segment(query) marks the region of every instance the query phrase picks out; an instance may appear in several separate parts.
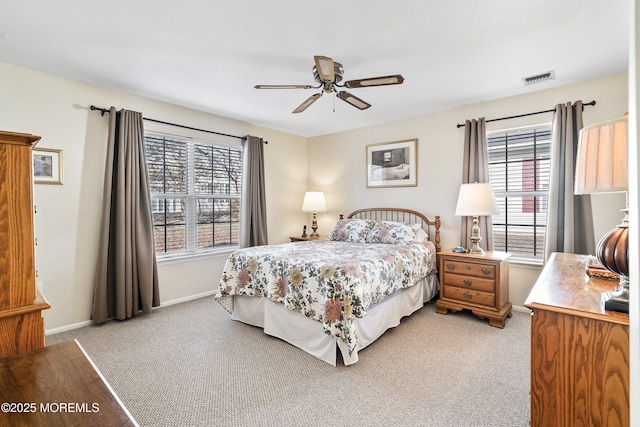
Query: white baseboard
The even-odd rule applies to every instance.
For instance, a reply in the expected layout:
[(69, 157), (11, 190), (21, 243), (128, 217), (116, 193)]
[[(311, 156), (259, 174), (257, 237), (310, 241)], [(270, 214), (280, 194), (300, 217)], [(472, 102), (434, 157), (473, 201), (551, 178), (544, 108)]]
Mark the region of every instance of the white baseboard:
[(93, 321), (89, 320), (73, 324), (51, 329), (45, 330), (45, 335), (52, 335), (57, 333), (64, 332), (71, 330), (76, 329), (93, 324)]
[(217, 290), (211, 290), (213, 291), (208, 291), (203, 293), (192, 295), (185, 297), (169, 301), (163, 302), (162, 302), (160, 307), (153, 308), (156, 309), (160, 309), (160, 308), (180, 303), (187, 302), (193, 300), (199, 299), (204, 297), (211, 296), (216, 294)]
[(530, 309), (523, 306), (514, 306), (516, 305), (512, 306), (512, 309), (515, 311), (529, 313), (531, 313), (531, 311)]
[[(164, 307), (194, 300), (209, 296), (215, 295), (216, 290), (206, 292), (185, 297), (164, 302), (161, 303), (161, 306), (153, 308), (153, 310), (160, 309)], [(64, 332), (75, 329), (91, 325), (94, 321), (89, 320), (81, 322), (56, 328), (45, 330), (45, 335), (52, 335), (57, 333)]]

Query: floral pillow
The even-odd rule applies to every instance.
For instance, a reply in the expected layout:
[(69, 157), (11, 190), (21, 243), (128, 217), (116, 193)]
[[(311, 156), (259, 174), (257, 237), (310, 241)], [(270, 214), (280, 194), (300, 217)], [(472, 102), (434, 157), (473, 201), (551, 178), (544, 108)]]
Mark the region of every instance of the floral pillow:
[(374, 221), (361, 219), (340, 219), (337, 223), (333, 230), (329, 236), (329, 240), (361, 243), (365, 243), (368, 235), (369, 231), (375, 223)]
[(417, 230), (417, 231), (412, 242), (417, 243), (421, 243), (429, 240), (429, 236), (427, 232), (421, 227)]
[(424, 242), (424, 235), (418, 235), (418, 230), (422, 230), (421, 224), (412, 224), (388, 221), (381, 221), (375, 223), (368, 233), (367, 238), (367, 242), (372, 243), (399, 244), (406, 244), (414, 242), (421, 238)]

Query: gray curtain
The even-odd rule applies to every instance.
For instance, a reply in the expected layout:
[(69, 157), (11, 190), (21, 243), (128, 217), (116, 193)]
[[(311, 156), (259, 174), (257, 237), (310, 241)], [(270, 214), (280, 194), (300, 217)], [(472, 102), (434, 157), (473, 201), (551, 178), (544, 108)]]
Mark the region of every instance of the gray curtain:
[(110, 107), (109, 117), (102, 214), (92, 316), (93, 322), (100, 323), (113, 318), (121, 320), (137, 315), (140, 311), (150, 313), (153, 307), (160, 305), (148, 178), (145, 155), (143, 123), (142, 115), (137, 112), (123, 110), (116, 112), (115, 107)]
[(590, 195), (574, 195), (574, 184), (575, 168), (579, 131), (583, 126), (582, 111), (583, 107), (581, 100), (574, 103), (558, 104), (555, 109), (552, 126), (551, 158), (548, 207), (547, 212), (545, 247), (545, 262), (553, 252), (562, 252), (582, 254), (595, 254), (595, 240)]
[[(488, 159), (485, 118), (481, 118), (477, 120), (465, 120), (465, 127), (463, 167), (462, 183), (484, 183), (489, 182)], [(479, 246), (485, 250), (493, 251), (493, 230), (491, 216), (481, 216), (479, 219), (480, 235), (482, 239)], [(462, 222), (461, 238), (460, 245), (467, 248), (471, 245), (470, 239), (473, 222), (471, 217), (463, 217)]]
[(242, 193), (243, 195), (240, 234), (240, 247), (243, 248), (253, 246), (266, 245), (268, 241), (266, 210), (266, 200), (264, 170), (264, 142), (262, 138), (251, 136), (247, 136), (243, 141), (243, 186)]

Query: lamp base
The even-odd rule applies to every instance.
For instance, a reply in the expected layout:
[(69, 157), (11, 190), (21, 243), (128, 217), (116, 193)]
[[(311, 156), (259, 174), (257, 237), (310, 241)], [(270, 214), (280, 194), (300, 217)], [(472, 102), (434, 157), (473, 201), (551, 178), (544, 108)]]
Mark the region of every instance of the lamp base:
[(316, 216), (316, 212), (313, 212), (312, 228), (312, 232), (310, 236), (308, 236), (312, 239), (317, 239), (319, 238), (319, 234), (317, 232), (318, 226)]
[(480, 235), (480, 229), (478, 224), (479, 220), (478, 216), (473, 216), (473, 222), (472, 231), (470, 239), (472, 242), (472, 246), (469, 250), (469, 253), (480, 255), (484, 255), (484, 251), (479, 245), (479, 243), (482, 239)]
[(606, 291), (602, 293), (602, 298), (604, 302), (605, 310), (616, 311), (620, 312), (629, 313), (629, 292), (627, 288), (621, 287), (620, 286), (620, 290), (610, 291)]
[(620, 279), (619, 284), (614, 291), (607, 291), (602, 294), (605, 310), (609, 310), (628, 313), (629, 311), (629, 280), (628, 275), (629, 271), (628, 258), (628, 218), (627, 214), (628, 208), (624, 208), (625, 216), (621, 224), (615, 229), (606, 234), (599, 243), (597, 249), (597, 257), (600, 263), (608, 270), (619, 275)]
[(472, 246), (469, 250), (468, 253), (480, 255), (482, 255), (484, 254), (484, 250), (480, 247), (479, 246), (479, 242), (475, 241), (473, 243), (472, 241)]

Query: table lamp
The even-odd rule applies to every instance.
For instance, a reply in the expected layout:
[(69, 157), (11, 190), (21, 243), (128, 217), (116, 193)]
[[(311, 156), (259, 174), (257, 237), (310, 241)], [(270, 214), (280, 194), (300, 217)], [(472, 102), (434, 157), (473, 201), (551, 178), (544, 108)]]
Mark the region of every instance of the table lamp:
[[(628, 186), (628, 120), (625, 114), (624, 118), (608, 121), (583, 128), (580, 132), (578, 151), (576, 161), (575, 194), (583, 194), (617, 192), (627, 192)], [(604, 236), (597, 245), (596, 256), (604, 268), (620, 276), (620, 283), (615, 292), (604, 292), (605, 309), (628, 312), (629, 296), (628, 231), (628, 193), (626, 207), (622, 210), (624, 217), (619, 225)]]
[(303, 212), (313, 212), (312, 230), (314, 230), (310, 236), (311, 239), (316, 239), (320, 236), (317, 232), (318, 224), (317, 226), (316, 213), (319, 212), (326, 212), (326, 205), (324, 196), (323, 192), (314, 191), (310, 191), (305, 193), (302, 209)]
[(467, 184), (462, 184), (460, 188), (455, 215), (460, 216), (473, 216), (473, 222), (472, 233), (470, 239), (472, 242), (472, 246), (468, 253), (479, 254), (484, 254), (483, 249), (479, 247), (479, 243), (482, 239), (480, 235), (480, 229), (478, 225), (479, 220), (478, 216), (486, 216), (498, 214), (499, 210), (490, 183), (469, 183)]

